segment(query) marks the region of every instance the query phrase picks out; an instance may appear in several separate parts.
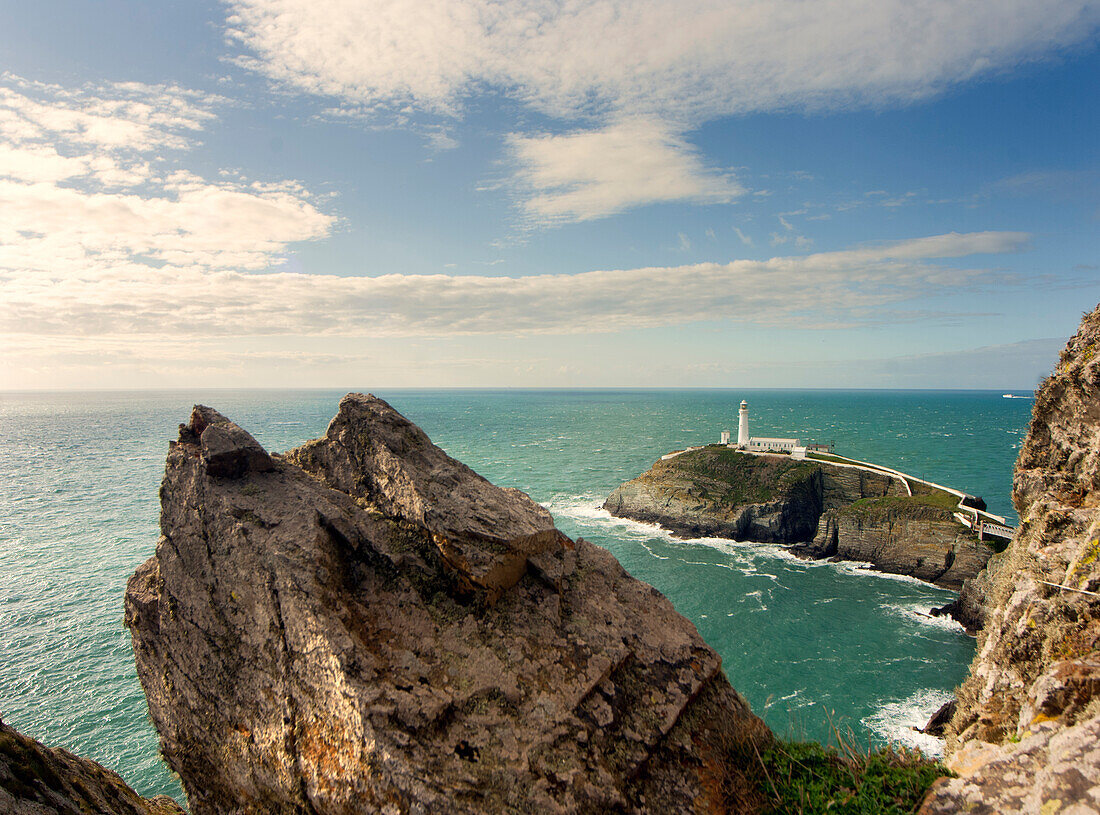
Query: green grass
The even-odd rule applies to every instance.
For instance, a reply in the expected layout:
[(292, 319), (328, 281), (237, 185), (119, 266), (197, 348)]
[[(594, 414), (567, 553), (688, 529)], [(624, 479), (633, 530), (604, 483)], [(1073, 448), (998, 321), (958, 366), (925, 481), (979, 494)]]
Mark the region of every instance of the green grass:
[(875, 510), (904, 509), (919, 507), (925, 507), (942, 510), (953, 513), (957, 508), (959, 500), (957, 496), (938, 490), (911, 496), (890, 496), (866, 498), (856, 501), (844, 508), (841, 512), (865, 515)]
[(827, 747), (815, 742), (776, 740), (761, 744), (726, 724), (717, 729), (716, 752), (705, 754), (706, 797), (710, 810), (767, 815), (810, 815), (816, 813), (840, 813), (844, 815), (910, 815), (916, 813), (929, 789), (938, 778), (952, 775), (942, 764), (918, 752), (892, 746), (873, 750), (859, 748), (851, 734), (835, 732), (840, 748)]
[[(716, 445), (685, 453), (660, 463), (657, 470), (664, 469), (680, 472), (694, 479), (709, 479), (720, 484), (723, 489), (714, 498), (726, 504), (760, 503), (773, 500), (799, 481), (809, 477), (818, 469), (813, 463), (750, 455)], [(705, 485), (699, 485), (703, 497), (711, 497)]]
[(828, 462), (833, 462), (852, 465), (881, 472), (890, 475), (894, 475), (894, 471), (879, 465), (865, 463), (833, 454), (828, 454), (812, 452), (807, 452), (807, 459), (813, 459)]
[(854, 815), (907, 815), (916, 811), (932, 783), (949, 772), (939, 763), (925, 758), (919, 753), (889, 747), (869, 752), (846, 751), (842, 753), (813, 742), (781, 742), (762, 753), (763, 792), (767, 803), (762, 811), (768, 813), (850, 813)]

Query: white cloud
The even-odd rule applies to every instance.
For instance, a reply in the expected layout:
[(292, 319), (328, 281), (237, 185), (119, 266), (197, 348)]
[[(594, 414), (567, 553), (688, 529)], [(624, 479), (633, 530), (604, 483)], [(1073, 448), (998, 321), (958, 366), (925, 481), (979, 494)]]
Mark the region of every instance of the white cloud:
[(537, 0), (333, 0), (230, 0), (229, 33), (251, 53), (241, 61), (281, 83), (366, 106), (413, 107), (446, 114), (460, 111), (464, 98), (490, 85), (544, 112), (568, 118), (592, 114), (649, 115), (688, 123), (747, 111), (904, 103), (1078, 43), (1089, 42), (1100, 22), (1100, 6), (1091, 0), (999, 0), (987, 3), (957, 0), (916, 3), (906, 0), (585, 0), (556, 4)]
[[(730, 178), (705, 167), (682, 135), (714, 118), (760, 111), (838, 109), (911, 103), (972, 79), (1007, 70), (1089, 41), (1100, 25), (1098, 0), (931, 0), (571, 0), (565, 3), (542, 0), (228, 0), (227, 34), (244, 48), (238, 62), (291, 89), (334, 98), (355, 118), (392, 117), (410, 127), (417, 112), (456, 117), (472, 97), (494, 91), (562, 121), (583, 123), (591, 133), (513, 135), (509, 141), (522, 208), (529, 226), (602, 218), (629, 208), (662, 201), (726, 202), (744, 191)], [(640, 140), (632, 153), (624, 139), (633, 128)], [(449, 138), (428, 136), (437, 150), (451, 145)]]
[(60, 141), (90, 148), (139, 152), (157, 149), (183, 149), (189, 145), (193, 136), (215, 117), (210, 106), (226, 101), (220, 97), (169, 85), (149, 85), (131, 82), (70, 89), (58, 85), (30, 81), (9, 73), (0, 75), (0, 138), (18, 143), (29, 143), (37, 140)]
[(836, 252), (773, 259), (512, 278), (508, 277), (389, 274), (377, 277), (346, 277), (284, 273), (253, 274), (170, 264), (155, 270), (135, 263), (114, 265), (91, 277), (52, 278), (44, 274), (18, 275), (3, 281), (4, 296), (0, 302), (0, 332), (51, 335), (181, 335), (440, 336), (483, 334), (558, 334), (608, 332), (708, 321), (821, 328), (897, 321), (900, 315), (885, 310), (930, 290), (963, 292), (1005, 280), (984, 270), (943, 266), (930, 260), (1018, 250), (1026, 245), (1026, 234), (989, 232), (945, 235)]
[(685, 201), (700, 203), (725, 203), (744, 193), (743, 188), (728, 174), (706, 168), (696, 150), (667, 125), (649, 118), (618, 121), (602, 129), (558, 135), (524, 136), (513, 134), (507, 142), (518, 171), (514, 182), (527, 215), (535, 223), (583, 221), (604, 217), (637, 206), (658, 202)]
[[(293, 182), (262, 184), (227, 175), (214, 183), (178, 167), (169, 154), (188, 148), (214, 115), (210, 109), (225, 100), (174, 87), (121, 83), (72, 90), (4, 75), (0, 79), (0, 232), (0, 293), (14, 308), (15, 320), (19, 320), (19, 292), (47, 292), (62, 281), (91, 286), (102, 284), (105, 292), (119, 294), (118, 287), (164, 278), (163, 268), (173, 268), (175, 277), (220, 269), (261, 270), (277, 264), (289, 243), (327, 235), (334, 219), (316, 209), (303, 189)], [(121, 299), (117, 314), (124, 317), (130, 304)]]

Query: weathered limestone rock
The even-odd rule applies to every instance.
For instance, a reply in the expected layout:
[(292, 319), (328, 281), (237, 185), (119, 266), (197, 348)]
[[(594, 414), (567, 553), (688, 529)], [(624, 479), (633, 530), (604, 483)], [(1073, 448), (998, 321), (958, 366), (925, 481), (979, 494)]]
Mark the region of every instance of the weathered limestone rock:
[(57, 748), (48, 748), (0, 721), (0, 811), (6, 815), (155, 815), (185, 815), (184, 810), (170, 798), (161, 795), (147, 800), (136, 793), (115, 773), (94, 762)]
[(265, 472), (274, 468), (273, 461), (259, 443), (248, 433), (213, 409), (203, 406), (195, 406), (189, 425), (181, 425), (181, 434), (187, 433), (189, 440), (198, 440), (201, 458), (209, 475), (216, 477), (239, 478), (250, 471)]
[(287, 459), (333, 487), (386, 514), (397, 515), (430, 531), (442, 557), (472, 584), (489, 591), (493, 599), (523, 577), (529, 559), (554, 561), (553, 554), (573, 546), (555, 527), (549, 512), (519, 490), (498, 488), (435, 446), (421, 429), (390, 408), (384, 401), (353, 393), (344, 398), (324, 437), (287, 454)]
[[(951, 508), (908, 500), (904, 486), (896, 477), (817, 461), (797, 461), (744, 454), (721, 447), (708, 447), (656, 462), (649, 471), (615, 489), (603, 507), (616, 516), (659, 524), (677, 534), (689, 537), (720, 536), (739, 540), (792, 545), (790, 550), (808, 557), (868, 562), (882, 572), (910, 575), (954, 590), (981, 571), (993, 550), (953, 519)], [(897, 502), (863, 500), (897, 498)]]
[[(179, 773), (193, 813), (318, 813), (671, 812), (707, 811), (717, 760), (730, 733), (764, 745), (771, 735), (722, 675), (719, 657), (657, 591), (627, 575), (609, 553), (580, 539), (574, 542), (555, 530), (548, 514), (518, 491), (497, 488), (447, 456), (382, 400), (350, 394), (323, 438), (265, 464), (241, 429), (199, 408), (170, 449), (162, 491), (161, 537), (155, 557), (139, 568), (127, 587), (126, 610), (139, 673), (168, 764)], [(231, 441), (207, 456), (203, 442), (212, 425)]]
[(1031, 424), (1014, 473), (1014, 501), (1022, 520), (1016, 536), (985, 576), (985, 620), (970, 675), (958, 693), (958, 710), (947, 731), (949, 764), (961, 777), (938, 782), (924, 804), (924, 814), (961, 811), (1043, 813), (1094, 812), (1100, 809), (1100, 614), (1100, 426), (1100, 307), (1089, 314), (1063, 352), (1057, 368), (1038, 390)]
[(1100, 715), (1069, 729), (1052, 721), (1039, 725), (1018, 742), (999, 748), (980, 742), (970, 742), (953, 756), (952, 767), (962, 777), (955, 779), (943, 778), (936, 781), (919, 811), (919, 815), (1003, 815), (1007, 813), (1086, 815), (1100, 811)]

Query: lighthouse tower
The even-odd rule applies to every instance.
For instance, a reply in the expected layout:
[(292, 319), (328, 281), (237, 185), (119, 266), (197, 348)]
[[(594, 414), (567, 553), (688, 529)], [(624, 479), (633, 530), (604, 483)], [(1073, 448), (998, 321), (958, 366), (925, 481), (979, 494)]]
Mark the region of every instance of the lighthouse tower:
[(739, 411), (739, 419), (737, 445), (740, 448), (747, 448), (749, 444), (748, 421), (748, 410), (747, 401), (742, 400)]

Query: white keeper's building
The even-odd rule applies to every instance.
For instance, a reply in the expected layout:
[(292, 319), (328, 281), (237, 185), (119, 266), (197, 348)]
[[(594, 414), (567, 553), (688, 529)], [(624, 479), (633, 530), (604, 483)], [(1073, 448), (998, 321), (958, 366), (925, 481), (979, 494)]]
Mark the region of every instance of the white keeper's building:
[(797, 438), (750, 437), (748, 426), (748, 408), (747, 401), (743, 400), (740, 405), (738, 420), (738, 433), (736, 445), (730, 444), (730, 433), (722, 430), (721, 437), (721, 444), (752, 452), (788, 452), (795, 458), (801, 458), (805, 456), (806, 449)]

